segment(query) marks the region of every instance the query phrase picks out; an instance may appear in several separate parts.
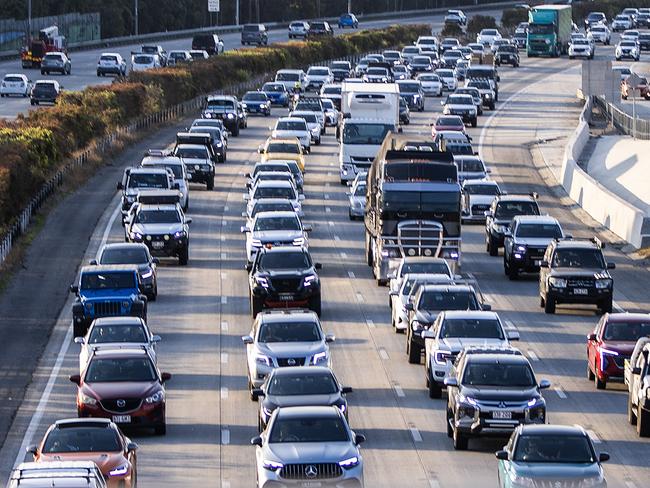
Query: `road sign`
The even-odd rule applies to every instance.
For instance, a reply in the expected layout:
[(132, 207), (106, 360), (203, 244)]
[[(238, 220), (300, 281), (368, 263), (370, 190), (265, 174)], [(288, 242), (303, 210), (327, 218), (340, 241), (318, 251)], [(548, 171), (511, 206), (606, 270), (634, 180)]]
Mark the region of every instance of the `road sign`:
[(643, 80), (639, 75), (633, 72), (632, 72), (630, 76), (626, 79), (627, 84), (633, 89), (637, 89), (638, 86)]
[(220, 10), (220, 0), (208, 0), (208, 11), (211, 12), (219, 12)]

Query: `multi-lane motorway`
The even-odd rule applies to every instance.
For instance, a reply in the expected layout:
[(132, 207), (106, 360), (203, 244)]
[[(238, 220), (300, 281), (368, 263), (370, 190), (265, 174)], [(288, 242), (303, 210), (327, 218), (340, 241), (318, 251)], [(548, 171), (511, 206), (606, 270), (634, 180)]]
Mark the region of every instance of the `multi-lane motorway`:
[[(219, 166), (213, 193), (196, 186), (191, 192), (193, 218), (189, 267), (180, 267), (171, 261), (160, 266), (158, 301), (150, 305), (150, 326), (164, 338), (159, 349), (160, 367), (174, 375), (168, 386), (168, 432), (164, 438), (135, 432), (133, 436), (138, 445), (139, 484), (144, 487), (183, 486), (252, 486), (254, 482), (254, 449), (248, 442), (256, 433), (257, 404), (249, 401), (246, 386), (245, 350), (239, 337), (248, 333), (251, 323), (245, 270), (244, 237), (239, 233), (246, 173), (258, 158), (257, 147), (267, 138), (272, 120), (286, 111), (275, 108), (272, 119), (251, 117), (241, 137), (231, 139), (228, 164)], [(331, 128), (321, 144), (307, 157), (305, 222), (314, 224), (310, 247), (315, 259), (323, 264), (323, 326), (338, 337), (332, 348), (334, 370), (343, 383), (355, 389), (349, 397), (351, 427), (369, 439), (363, 446), (367, 486), (459, 487), (496, 485), (496, 462), (492, 453), (503, 445), (502, 439), (473, 441), (469, 452), (455, 452), (445, 432), (445, 400), (430, 400), (425, 389), (423, 367), (406, 363), (404, 335), (396, 335), (391, 328), (386, 289), (377, 287), (364, 260), (362, 223), (348, 221), (345, 188), (338, 183), (337, 146)], [(598, 448), (613, 455), (605, 470), (611, 487), (646, 487), (650, 468), (650, 442), (638, 438), (626, 418), (626, 394), (619, 385), (600, 392), (586, 379), (585, 336), (599, 319), (592, 308), (559, 308), (556, 316), (545, 315), (539, 307), (536, 276), (529, 276), (514, 283), (505, 278), (501, 259), (486, 255), (482, 226), (463, 227), (463, 271), (474, 273), (495, 311), (522, 334), (518, 347), (530, 358), (538, 378), (550, 379), (554, 386), (545, 393), (551, 423), (581, 424), (590, 430)], [(544, 80), (553, 73), (573, 69), (579, 63), (562, 59), (524, 59), (519, 69), (501, 68), (500, 105), (480, 118), (478, 128), (468, 130), (495, 178), (508, 192), (539, 192), (542, 210), (558, 218), (567, 232), (580, 237), (592, 236), (595, 230), (543, 180), (530, 154), (536, 119), (557, 110), (556, 95), (545, 88)], [(70, 342), (70, 307), (67, 303), (8, 437), (0, 453), (0, 477), (4, 479), (14, 461), (23, 459), (20, 447), (38, 441), (49, 424), (59, 418), (75, 416), (75, 386), (66, 379), (78, 366), (78, 347)], [(648, 273), (614, 249), (607, 248), (607, 258), (617, 264), (614, 274), (616, 304), (626, 310), (647, 310)], [(103, 242), (120, 242), (124, 233), (116, 217), (119, 199), (115, 196), (100, 219), (85, 254), (77, 263), (89, 260)], [(427, 138), (434, 113), (440, 111), (439, 99), (428, 99), (425, 113), (414, 113), (405, 132)], [(123, 165), (148, 146), (160, 145), (162, 138), (146, 139), (102, 177), (117, 179)], [(611, 56), (612, 49), (599, 49), (597, 56)], [(171, 144), (173, 130), (165, 131)]]

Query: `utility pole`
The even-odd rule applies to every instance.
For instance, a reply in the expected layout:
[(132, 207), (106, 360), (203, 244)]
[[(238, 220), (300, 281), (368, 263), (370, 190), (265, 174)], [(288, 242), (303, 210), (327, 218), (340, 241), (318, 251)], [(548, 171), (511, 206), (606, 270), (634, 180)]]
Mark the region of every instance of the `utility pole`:
[(134, 32), (136, 36), (139, 35), (139, 18), (138, 9), (139, 11), (138, 4), (138, 0), (134, 0)]
[(240, 21), (240, 0), (235, 0), (236, 5), (235, 18), (235, 25), (239, 25)]
[(347, 3), (347, 13), (351, 13), (352, 12), (351, 3), (352, 0), (348, 0)]
[(28, 0), (28, 17), (27, 32), (27, 36), (28, 42), (31, 38), (32, 32), (32, 0)]

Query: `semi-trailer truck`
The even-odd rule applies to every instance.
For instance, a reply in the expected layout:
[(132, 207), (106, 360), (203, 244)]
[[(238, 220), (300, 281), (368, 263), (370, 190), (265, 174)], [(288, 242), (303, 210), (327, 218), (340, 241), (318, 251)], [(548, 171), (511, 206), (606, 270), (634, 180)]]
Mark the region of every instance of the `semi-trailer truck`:
[(572, 13), (570, 5), (541, 5), (532, 8), (529, 13), (529, 26), (527, 40), (527, 54), (529, 57), (538, 56), (544, 56), (557, 57), (568, 52), (568, 47), (572, 31)]

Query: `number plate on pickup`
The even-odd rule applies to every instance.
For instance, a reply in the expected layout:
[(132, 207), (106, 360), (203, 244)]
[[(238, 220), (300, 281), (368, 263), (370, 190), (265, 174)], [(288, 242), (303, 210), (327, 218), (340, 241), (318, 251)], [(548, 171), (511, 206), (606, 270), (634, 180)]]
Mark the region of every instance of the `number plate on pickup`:
[(508, 411), (493, 411), (492, 414), (493, 419), (511, 419), (512, 417), (512, 412)]
[(576, 295), (588, 295), (588, 289), (586, 288), (576, 288), (573, 290), (573, 294)]
[(294, 299), (294, 295), (289, 293), (281, 293), (283, 294), (279, 294), (279, 297), (280, 301), (291, 301)]
[(540, 266), (541, 264), (541, 260), (534, 260), (534, 265), (536, 266)]
[(115, 423), (131, 423), (131, 416), (129, 415), (115, 415), (113, 416), (112, 417), (112, 421)]
[(152, 247), (155, 249), (162, 249), (164, 246), (164, 242), (160, 241), (152, 241)]

